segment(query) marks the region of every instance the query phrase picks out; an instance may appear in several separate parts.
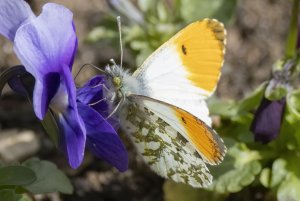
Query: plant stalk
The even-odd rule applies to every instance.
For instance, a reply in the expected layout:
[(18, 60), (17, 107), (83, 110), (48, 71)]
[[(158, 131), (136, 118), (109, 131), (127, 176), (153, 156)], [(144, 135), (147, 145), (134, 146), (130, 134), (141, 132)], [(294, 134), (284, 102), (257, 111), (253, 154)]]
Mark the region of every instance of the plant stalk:
[(286, 46), (285, 55), (285, 59), (291, 59), (295, 57), (297, 52), (296, 49), (298, 34), (298, 20), (299, 6), (299, 2), (300, 0), (294, 0), (293, 2), (292, 13), (291, 18), (289, 31)]

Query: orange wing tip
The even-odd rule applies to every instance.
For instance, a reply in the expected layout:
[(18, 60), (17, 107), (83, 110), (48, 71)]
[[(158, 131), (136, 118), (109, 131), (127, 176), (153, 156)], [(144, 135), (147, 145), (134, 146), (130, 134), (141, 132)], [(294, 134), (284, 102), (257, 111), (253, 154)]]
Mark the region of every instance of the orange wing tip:
[(217, 147), (218, 150), (213, 158), (214, 158), (214, 160), (206, 161), (211, 165), (218, 165), (223, 161), (225, 156), (227, 152), (227, 149), (223, 140), (221, 137), (219, 137), (215, 130), (211, 128), (208, 128), (215, 134), (213, 135), (215, 140), (218, 145)]
[(227, 33), (223, 23), (215, 19), (204, 18), (206, 19), (198, 21), (201, 22), (205, 22), (208, 28), (210, 28), (213, 32), (217, 40), (219, 40), (221, 43), (221, 49), (222, 47), (224, 51), (226, 49), (224, 48), (223, 48), (226, 43), (226, 37)]
[(190, 80), (193, 85), (211, 94), (215, 90), (217, 82), (221, 74), (220, 68), (222, 67), (224, 61), (226, 33), (224, 26), (222, 23), (214, 19), (204, 19), (190, 24), (175, 35), (171, 40), (175, 46), (184, 67), (187, 73), (187, 79)]
[[(204, 19), (199, 21), (199, 22), (203, 21), (206, 22), (208, 27), (213, 31), (215, 36), (218, 41), (219, 39), (220, 46), (222, 50), (223, 58), (226, 52), (226, 48), (227, 40), (226, 41), (227, 36), (227, 32), (225, 28), (224, 24), (216, 19), (212, 19), (206, 18)], [(224, 60), (222, 60), (220, 67), (221, 68), (224, 64)], [(215, 86), (213, 90), (214, 92), (217, 86)], [(218, 79), (219, 81), (219, 76)]]
[[(223, 55), (225, 55), (225, 49), (227, 42), (226, 37), (227, 39), (227, 32), (225, 28), (224, 24), (216, 19), (212, 19), (206, 18), (198, 22), (206, 22), (208, 27), (213, 31), (215, 36), (217, 40), (219, 40)], [(220, 67), (222, 67), (224, 63), (224, 60), (223, 60)]]
[(177, 117), (181, 122), (181, 124), (185, 129), (189, 142), (193, 145), (197, 152), (205, 162), (211, 165), (217, 165), (222, 162), (226, 153), (226, 147), (223, 141), (213, 129), (209, 127), (202, 121), (188, 112), (183, 110), (179, 108), (173, 108)]

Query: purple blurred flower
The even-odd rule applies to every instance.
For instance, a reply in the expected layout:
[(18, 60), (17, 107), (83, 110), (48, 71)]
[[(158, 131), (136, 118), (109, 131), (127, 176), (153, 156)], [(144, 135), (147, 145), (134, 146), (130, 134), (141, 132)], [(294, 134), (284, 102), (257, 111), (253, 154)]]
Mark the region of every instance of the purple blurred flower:
[(280, 100), (275, 101), (271, 101), (264, 97), (263, 98), (260, 105), (254, 115), (254, 119), (251, 125), (251, 126), (250, 130), (253, 132), (255, 140), (256, 141), (264, 143), (268, 143), (273, 140), (279, 135), (282, 121), (285, 107), (286, 100), (285, 97)]
[(129, 19), (136, 23), (143, 25), (144, 23), (144, 17), (141, 11), (136, 8), (133, 3), (129, 0), (106, 0), (107, 4), (114, 10), (117, 11), (118, 14), (121, 14), (125, 16)]
[[(73, 22), (73, 15), (71, 11), (62, 6), (53, 3), (49, 3), (44, 6), (41, 14), (37, 18), (30, 9), (29, 5), (24, 0), (1, 0), (0, 5), (0, 33), (13, 42), (15, 52), (27, 71), (32, 74), (35, 80), (35, 84), (33, 94), (33, 105), (36, 116), (42, 120), (49, 108), (54, 112), (61, 133), (60, 138), (60, 147), (64, 152), (68, 159), (70, 165), (74, 168), (78, 167), (82, 161), (87, 137), (87, 146), (93, 149), (98, 148), (96, 155), (105, 159), (105, 154), (111, 155), (115, 157), (125, 157), (125, 159), (111, 160), (107, 160), (123, 172), (127, 167), (127, 158), (126, 151), (121, 141), (116, 133), (105, 119), (96, 111), (89, 106), (87, 102), (81, 102), (77, 103), (76, 94), (76, 87), (71, 72), (75, 54), (77, 49), (77, 39)], [(100, 142), (104, 137), (108, 141)], [(118, 147), (118, 151), (112, 149), (112, 147)], [(119, 164), (121, 160), (125, 164)]]

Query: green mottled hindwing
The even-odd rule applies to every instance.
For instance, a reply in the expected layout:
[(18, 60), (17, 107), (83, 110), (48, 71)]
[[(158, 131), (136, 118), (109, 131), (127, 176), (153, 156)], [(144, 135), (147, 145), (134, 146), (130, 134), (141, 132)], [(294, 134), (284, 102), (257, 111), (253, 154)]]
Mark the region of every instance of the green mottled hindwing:
[(212, 177), (202, 158), (191, 144), (177, 131), (162, 118), (156, 114), (149, 108), (145, 106), (142, 99), (129, 99), (122, 108), (120, 112), (121, 124), (122, 129), (127, 133), (129, 137), (135, 145), (138, 151), (150, 167), (157, 173), (163, 177), (171, 179), (177, 182), (182, 182), (197, 187), (205, 187), (212, 182)]

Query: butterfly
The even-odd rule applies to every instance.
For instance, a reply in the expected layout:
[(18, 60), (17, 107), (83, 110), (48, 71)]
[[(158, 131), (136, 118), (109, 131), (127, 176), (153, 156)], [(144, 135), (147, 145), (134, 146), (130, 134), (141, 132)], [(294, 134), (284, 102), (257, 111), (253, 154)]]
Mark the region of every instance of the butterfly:
[(110, 107), (118, 116), (122, 130), (128, 135), (147, 164), (160, 176), (188, 184), (194, 187), (205, 187), (212, 183), (212, 177), (206, 165), (217, 165), (222, 161), (226, 152), (226, 148), (222, 140), (211, 127), (211, 121), (205, 100), (214, 92), (221, 73), (225, 49), (225, 38), (226, 32), (222, 23), (214, 19), (204, 19), (190, 24), (175, 35), (160, 47), (132, 74), (117, 65), (107, 66), (105, 71), (109, 78), (106, 97), (111, 97), (114, 102)]

